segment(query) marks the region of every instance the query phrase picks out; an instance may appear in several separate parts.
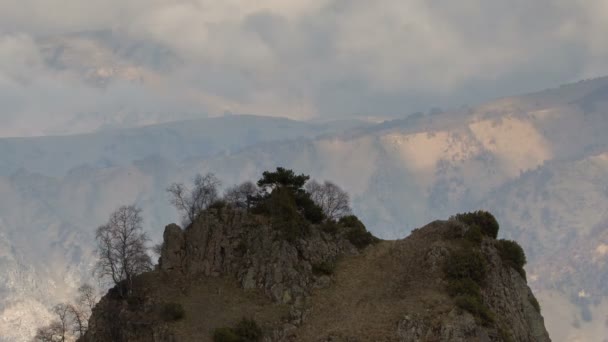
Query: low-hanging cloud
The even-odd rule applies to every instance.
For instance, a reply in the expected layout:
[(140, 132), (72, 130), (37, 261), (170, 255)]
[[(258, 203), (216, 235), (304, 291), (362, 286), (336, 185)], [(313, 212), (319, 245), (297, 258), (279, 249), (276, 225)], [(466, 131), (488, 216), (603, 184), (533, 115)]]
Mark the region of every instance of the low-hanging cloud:
[(104, 123), (127, 124), (148, 123), (210, 114), (216, 115), (226, 111), (300, 118), (406, 114), (437, 105), (454, 106), (503, 95), (525, 92), (583, 78), (600, 76), (608, 72), (608, 45), (603, 37), (608, 28), (608, 0), (587, 1), (551, 0), (526, 1), (466, 0), (456, 2), (444, 0), (296, 0), (292, 1), (200, 0), (163, 1), (159, 0), (100, 1), (60, 0), (10, 0), (0, 3), (0, 97), (6, 105), (0, 110), (1, 136), (92, 130)]

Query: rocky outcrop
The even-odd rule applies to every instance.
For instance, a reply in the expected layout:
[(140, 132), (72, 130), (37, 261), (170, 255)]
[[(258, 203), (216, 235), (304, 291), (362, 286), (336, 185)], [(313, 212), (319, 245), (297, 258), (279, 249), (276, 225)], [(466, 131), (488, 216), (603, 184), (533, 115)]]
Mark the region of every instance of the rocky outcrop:
[(549, 336), (545, 328), (538, 304), (524, 277), (516, 270), (504, 264), (494, 246), (495, 240), (485, 240), (483, 248), (490, 271), (487, 275), (482, 293), (483, 299), (500, 323), (509, 330), (513, 341), (550, 341)]
[[(415, 231), (405, 240), (383, 241), (359, 251), (338, 231), (313, 226), (305, 238), (288, 240), (264, 218), (233, 210), (215, 211), (211, 210), (186, 229), (171, 224), (165, 228), (163, 246), (157, 270), (139, 277), (137, 297), (126, 300), (117, 299), (111, 291), (95, 309), (85, 341), (149, 341), (160, 342), (189, 341), (211, 341), (215, 328), (234, 325), (242, 317), (253, 317), (263, 329), (265, 342), (296, 341), (393, 341), (408, 342), (429, 341), (550, 342), (533, 295), (521, 273), (502, 261), (495, 238), (484, 237), (477, 246), (488, 268), (481, 289), (481, 302), (493, 317), (483, 322), (478, 315), (460, 307), (448, 293), (445, 266), (455, 250), (463, 248), (464, 234), (469, 228), (461, 223), (453, 221), (437, 221)], [(180, 303), (185, 309), (185, 318), (175, 322), (162, 319), (162, 306), (169, 301)]]
[[(550, 341), (538, 304), (523, 275), (503, 261), (498, 251), (497, 240), (484, 236), (480, 249), (485, 260), (487, 272), (484, 277), (481, 289), (482, 304), (488, 308), (494, 322), (483, 322), (467, 311), (456, 307), (444, 313), (441, 318), (423, 313), (406, 314), (399, 322), (397, 328), (400, 341), (406, 342), (423, 341), (448, 341), (457, 342), (480, 341), (525, 341), (546, 342)], [(452, 257), (450, 250), (463, 244), (462, 238), (470, 227), (456, 221), (437, 221), (420, 230), (414, 232), (410, 239), (426, 241), (428, 245), (424, 260), (429, 275), (438, 278), (442, 277), (442, 269), (448, 258)], [(474, 248), (465, 242), (465, 248)], [(442, 283), (447, 283), (443, 278)]]
[(288, 304), (303, 300), (313, 288), (329, 286), (329, 278), (315, 275), (314, 269), (321, 265), (334, 264), (338, 256), (346, 253), (353, 254), (358, 252), (347, 240), (324, 232), (320, 229), (312, 229), (305, 239), (287, 240), (264, 218), (250, 215), (243, 211), (231, 210), (211, 210), (193, 224), (184, 230), (173, 224), (165, 228), (163, 246), (159, 263), (159, 270), (167, 272), (177, 272), (187, 277), (194, 278), (204, 276), (216, 277), (226, 275), (235, 276), (243, 289), (263, 289), (266, 294), (276, 302)]

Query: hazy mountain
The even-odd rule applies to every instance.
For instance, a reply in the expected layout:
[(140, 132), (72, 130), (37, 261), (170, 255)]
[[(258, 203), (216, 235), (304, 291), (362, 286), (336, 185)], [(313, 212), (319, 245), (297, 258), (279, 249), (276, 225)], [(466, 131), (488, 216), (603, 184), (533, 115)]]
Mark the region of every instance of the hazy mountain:
[(0, 175), (8, 176), (20, 169), (52, 176), (62, 176), (71, 169), (83, 165), (87, 165), (96, 169), (127, 165), (133, 161), (151, 156), (158, 156), (174, 163), (190, 158), (204, 159), (220, 153), (226, 154), (235, 152), (244, 147), (263, 142), (299, 138), (309, 138), (366, 125), (363, 121), (348, 120), (325, 123), (309, 123), (286, 119), (243, 115), (229, 115), (221, 117), (192, 120), (125, 129), (104, 129), (90, 134), (25, 138), (8, 138), (0, 139)]
[[(90, 277), (92, 232), (117, 205), (135, 202), (144, 208), (147, 228), (157, 240), (164, 225), (177, 217), (168, 204), (164, 190), (171, 181), (188, 181), (195, 173), (214, 172), (228, 185), (246, 179), (256, 179), (262, 171), (281, 165), (323, 179), (333, 180), (352, 194), (354, 210), (375, 234), (388, 238), (399, 237), (434, 218), (446, 218), (457, 212), (483, 208), (494, 212), (502, 225), (502, 235), (519, 240), (529, 256), (528, 277), (543, 306), (547, 326), (555, 341), (596, 341), (608, 335), (605, 322), (608, 305), (605, 301), (608, 251), (605, 209), (608, 205), (605, 177), (608, 173), (608, 119), (608, 78), (574, 84), (529, 95), (500, 99), (481, 106), (449, 112), (414, 116), (373, 126), (354, 129), (352, 124), (316, 125), (278, 120), (236, 116), (207, 121), (172, 124), (67, 137), (0, 140), (0, 159), (3, 164), (0, 179), (0, 261), (6, 268), (0, 289), (5, 309), (0, 316), (0, 331), (13, 337), (26, 335), (28, 331), (17, 319), (35, 320), (39, 307), (74, 290), (79, 280)], [(30, 159), (37, 152), (39, 161)]]

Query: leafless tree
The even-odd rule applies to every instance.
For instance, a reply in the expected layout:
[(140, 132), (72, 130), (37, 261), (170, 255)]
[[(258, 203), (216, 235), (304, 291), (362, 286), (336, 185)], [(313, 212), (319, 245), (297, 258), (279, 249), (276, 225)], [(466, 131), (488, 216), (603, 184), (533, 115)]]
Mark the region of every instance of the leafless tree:
[(78, 290), (78, 295), (74, 304), (68, 304), (67, 307), (71, 316), (72, 332), (78, 337), (82, 337), (86, 332), (88, 328), (88, 321), (91, 315), (93, 308), (97, 302), (98, 298), (95, 289), (89, 284), (84, 283)]
[(58, 341), (65, 342), (67, 337), (69, 333), (69, 329), (71, 325), (71, 318), (72, 320), (70, 309), (68, 304), (59, 304), (54, 307), (52, 311), (57, 315), (59, 325), (54, 329), (57, 333)]
[[(146, 253), (148, 249), (147, 244), (149, 240), (142, 227), (141, 209), (131, 205), (129, 206), (122, 206), (110, 215), (108, 223), (97, 228), (96, 235), (98, 260), (95, 270), (97, 274), (100, 278), (110, 278), (119, 289), (120, 295), (131, 294), (133, 278), (140, 273), (151, 270), (152, 264), (150, 256)], [(126, 287), (127, 293), (124, 292), (124, 289), (121, 283)]]
[(85, 308), (78, 306), (74, 304), (67, 304), (67, 308), (70, 319), (69, 323), (71, 327), (71, 330), (78, 338), (83, 336), (87, 332), (88, 322), (89, 315), (85, 312)]
[(40, 342), (57, 342), (62, 341), (62, 324), (58, 321), (54, 321), (47, 326), (43, 327), (37, 329), (36, 334), (33, 341)]
[(194, 187), (190, 189), (181, 183), (173, 183), (166, 189), (170, 196), (170, 201), (183, 216), (183, 224), (187, 225), (195, 221), (198, 216), (213, 203), (218, 199), (218, 188), (221, 184), (218, 178), (212, 173), (207, 173), (205, 176), (197, 175), (194, 180)]
[(306, 191), (310, 194), (312, 199), (317, 205), (321, 207), (327, 218), (332, 220), (336, 220), (351, 213), (350, 203), (349, 195), (338, 186), (331, 182), (325, 181), (322, 185), (313, 180), (306, 184)]
[(90, 313), (96, 304), (98, 300), (98, 296), (97, 296), (95, 288), (89, 284), (85, 283), (78, 288), (78, 296), (76, 301), (77, 305), (85, 309)]
[(252, 182), (248, 181), (241, 184), (232, 187), (227, 189), (224, 195), (224, 199), (230, 204), (238, 208), (245, 208), (248, 210), (250, 209), (254, 199), (257, 194), (258, 194), (259, 190), (257, 186)]

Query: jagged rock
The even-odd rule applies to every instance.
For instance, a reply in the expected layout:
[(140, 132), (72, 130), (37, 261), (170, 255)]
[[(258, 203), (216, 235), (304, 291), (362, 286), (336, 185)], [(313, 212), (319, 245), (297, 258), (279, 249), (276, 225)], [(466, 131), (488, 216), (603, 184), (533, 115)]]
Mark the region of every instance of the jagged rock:
[(164, 271), (181, 271), (183, 267), (182, 263), (184, 258), (185, 246), (184, 235), (182, 230), (177, 224), (171, 224), (165, 227), (163, 237), (163, 242), (161, 252), (161, 258), (159, 262), (160, 269)]
[[(280, 237), (280, 232), (253, 216), (237, 210), (210, 210), (207, 214), (203, 215), (193, 224), (183, 231), (175, 225), (167, 226), (164, 233), (164, 242), (159, 266), (161, 270), (168, 271), (176, 270), (188, 276), (211, 276), (234, 275), (244, 289), (262, 288), (273, 300), (282, 303), (291, 303), (298, 298), (309, 294), (311, 289), (318, 283), (312, 271), (313, 264), (335, 260), (338, 255), (346, 253), (355, 253), (356, 249), (345, 240), (324, 233), (319, 230), (313, 230), (308, 238), (290, 242)], [(321, 286), (326, 286), (329, 279), (325, 277)]]

